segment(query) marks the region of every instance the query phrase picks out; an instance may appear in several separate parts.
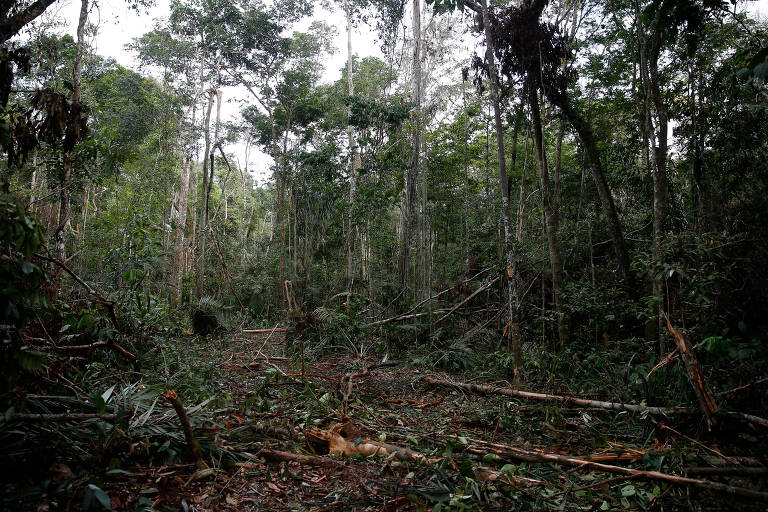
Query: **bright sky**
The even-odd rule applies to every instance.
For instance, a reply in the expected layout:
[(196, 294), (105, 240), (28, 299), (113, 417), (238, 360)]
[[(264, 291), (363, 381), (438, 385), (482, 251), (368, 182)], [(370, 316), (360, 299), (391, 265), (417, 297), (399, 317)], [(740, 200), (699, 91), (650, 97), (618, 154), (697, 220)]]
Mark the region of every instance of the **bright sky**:
[[(98, 26), (98, 32), (92, 43), (97, 54), (113, 58), (125, 67), (136, 68), (136, 63), (133, 53), (125, 50), (125, 45), (151, 29), (155, 19), (167, 18), (169, 7), (169, 0), (156, 0), (156, 5), (147, 13), (137, 13), (129, 8), (124, 0), (98, 0), (98, 8), (92, 9), (89, 21)], [(346, 27), (344, 16), (338, 11), (334, 12), (318, 7), (314, 15), (337, 29), (335, 44), (338, 51), (326, 61), (324, 81), (329, 82), (337, 80), (346, 61)], [(63, 23), (62, 31), (75, 35), (81, 1), (77, 0), (59, 0), (50, 7), (44, 16), (49, 20)], [(360, 57), (375, 55), (381, 57), (381, 53), (373, 31), (363, 26), (353, 32), (353, 52)], [(227, 120), (236, 120), (240, 110), (238, 99), (247, 99), (247, 93), (237, 88), (227, 88), (224, 92), (225, 103), (222, 108), (222, 115)], [(252, 150), (248, 168), (261, 184), (268, 177), (271, 160), (268, 155)], [(768, 0), (756, 0), (747, 2), (746, 7), (758, 19), (768, 19)], [(245, 150), (244, 143), (228, 149), (235, 152), (242, 165)], [(409, 23), (411, 9), (410, 5), (406, 5), (406, 24)], [(300, 30), (306, 28), (308, 22), (296, 28)]]

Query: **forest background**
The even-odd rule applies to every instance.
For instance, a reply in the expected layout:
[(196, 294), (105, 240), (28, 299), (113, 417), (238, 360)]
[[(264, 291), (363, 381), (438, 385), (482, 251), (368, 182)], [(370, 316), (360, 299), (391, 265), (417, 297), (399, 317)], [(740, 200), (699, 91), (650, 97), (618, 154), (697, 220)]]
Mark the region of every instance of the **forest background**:
[[(183, 342), (185, 332), (203, 336), (234, 329), (283, 327), (290, 333), (289, 346), (301, 361), (339, 352), (408, 359), (452, 371), (490, 369), (516, 386), (562, 371), (562, 365), (603, 367), (613, 353), (635, 398), (654, 400), (696, 399), (683, 371), (650, 371), (676, 348), (671, 325), (684, 329), (694, 344), (710, 387), (720, 391), (765, 380), (768, 283), (764, 268), (768, 220), (768, 28), (764, 3), (709, 0), (575, 0), (510, 2), (365, 0), (265, 3), (235, 0), (126, 1), (119, 5), (83, 0), (66, 7), (45, 0), (4, 3), (0, 10), (2, 127), (2, 257), (3, 391), (12, 391), (53, 366), (58, 354), (103, 347), (106, 367)], [(120, 49), (110, 29), (161, 15)], [(754, 415), (766, 412), (766, 401), (758, 392), (729, 405)], [(94, 367), (85, 360), (71, 368), (84, 383)]]

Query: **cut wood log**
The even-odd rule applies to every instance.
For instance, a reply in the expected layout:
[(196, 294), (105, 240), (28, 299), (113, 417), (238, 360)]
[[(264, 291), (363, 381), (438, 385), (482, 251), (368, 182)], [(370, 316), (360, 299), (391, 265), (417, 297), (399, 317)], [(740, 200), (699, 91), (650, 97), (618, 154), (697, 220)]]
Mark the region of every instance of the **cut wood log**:
[(714, 422), (714, 413), (717, 408), (711, 392), (703, 378), (702, 372), (694, 352), (693, 347), (685, 332), (679, 331), (673, 327), (668, 316), (665, 315), (668, 328), (674, 339), (678, 350), (684, 363), (687, 374), (698, 400), (701, 411), (710, 430)]
[(196, 465), (200, 471), (210, 469), (203, 458), (198, 444), (193, 434), (192, 427), (184, 407), (175, 391), (168, 389), (165, 393), (165, 398), (170, 402), (177, 414), (182, 425), (186, 440), (191, 451), (196, 460)]

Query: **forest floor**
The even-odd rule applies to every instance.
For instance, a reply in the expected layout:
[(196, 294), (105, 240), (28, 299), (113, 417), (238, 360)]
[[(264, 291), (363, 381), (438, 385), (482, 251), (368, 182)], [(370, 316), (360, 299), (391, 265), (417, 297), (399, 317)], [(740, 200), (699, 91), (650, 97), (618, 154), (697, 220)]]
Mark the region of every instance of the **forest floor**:
[[(423, 378), (426, 374), (449, 381), (468, 382), (472, 376), (435, 373), (434, 368), (352, 355), (307, 361), (302, 375), (300, 362), (285, 355), (279, 334), (234, 335), (219, 339), (187, 338), (175, 349), (163, 348), (156, 374), (141, 375), (141, 382), (119, 384), (106, 397), (107, 404), (131, 403), (124, 420), (110, 423), (97, 418), (60, 426), (58, 439), (51, 439), (51, 431), (28, 429), (26, 441), (50, 443), (25, 450), (15, 463), (34, 464), (40, 469), (36, 477), (3, 478), (4, 510), (67, 510), (77, 508), (97, 510), (108, 501), (113, 510), (284, 511), (385, 510), (765, 510), (765, 501), (727, 495), (718, 487), (680, 485), (571, 465), (522, 461), (515, 456), (514, 447), (596, 461), (611, 465), (699, 478), (729, 486), (768, 491), (766, 470), (749, 468), (768, 460), (764, 432), (748, 425), (722, 426), (709, 433), (697, 419), (666, 418), (469, 392), (456, 388), (429, 385)], [(211, 470), (199, 471), (185, 442), (180, 422), (162, 396), (162, 382), (171, 383), (185, 404), (197, 439)], [(373, 444), (376, 455), (324, 455), (328, 448), (317, 438), (332, 438), (338, 433), (350, 450)], [(402, 447), (409, 456), (378, 455), (393, 445)], [(61, 455), (76, 448), (84, 453), (69, 460)], [(556, 382), (551, 382), (543, 392), (563, 392)], [(725, 464), (735, 474), (717, 474)], [(5, 460), (4, 472), (15, 462)], [(106, 372), (101, 384), (110, 383)]]

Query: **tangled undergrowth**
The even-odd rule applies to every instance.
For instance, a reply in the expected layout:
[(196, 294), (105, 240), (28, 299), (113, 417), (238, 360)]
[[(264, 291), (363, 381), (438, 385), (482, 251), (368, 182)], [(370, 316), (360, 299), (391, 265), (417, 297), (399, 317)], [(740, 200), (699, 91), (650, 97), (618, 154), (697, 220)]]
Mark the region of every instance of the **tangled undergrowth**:
[[(458, 388), (429, 386), (422, 377), (428, 373), (449, 381), (504, 384), (505, 363), (500, 353), (447, 374), (422, 351), (391, 361), (351, 354), (306, 361), (304, 376), (298, 358), (286, 358), (282, 332), (251, 335), (155, 337), (146, 343), (137, 363), (143, 372), (128, 370), (113, 351), (98, 353), (76, 373), (49, 370), (49, 386), (18, 388), (2, 398), (6, 413), (0, 421), (3, 510), (297, 510), (733, 510), (763, 510), (764, 502), (701, 488), (602, 472), (594, 468), (520, 460), (514, 448), (563, 455), (619, 466), (691, 477), (766, 492), (764, 428), (747, 422), (722, 422), (708, 432), (696, 416), (664, 417), (467, 392)], [(576, 362), (570, 353), (546, 360), (532, 357), (525, 380), (527, 389), (576, 396), (660, 404), (660, 397), (638, 376), (644, 372), (621, 358), (621, 348)], [(307, 433), (329, 432), (343, 424), (351, 447), (367, 442), (380, 447), (395, 445), (418, 455), (409, 459), (396, 454), (343, 457), (314, 452)], [(209, 471), (196, 468), (178, 416), (163, 397), (166, 388), (177, 392), (185, 406)], [(764, 382), (727, 395), (764, 393)], [(678, 369), (669, 367), (664, 378), (673, 381)], [(662, 403), (685, 403), (685, 396)]]

